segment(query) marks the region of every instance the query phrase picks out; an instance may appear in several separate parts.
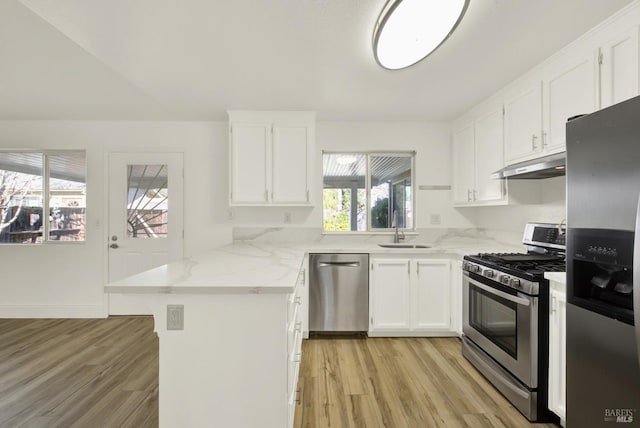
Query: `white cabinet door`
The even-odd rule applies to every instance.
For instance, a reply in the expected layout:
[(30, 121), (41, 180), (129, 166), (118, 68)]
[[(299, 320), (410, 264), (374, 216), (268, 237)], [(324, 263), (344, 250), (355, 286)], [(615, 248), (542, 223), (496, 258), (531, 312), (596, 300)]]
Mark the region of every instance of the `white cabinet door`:
[(453, 132), (453, 202), (457, 204), (464, 204), (473, 202), (474, 176), (474, 172), (475, 168), (474, 163), (475, 156), (474, 149), (474, 129), (473, 122), (470, 122)]
[(566, 411), (566, 294), (551, 288), (550, 293), (550, 314), (549, 337), (549, 385), (548, 389), (549, 396), (548, 400), (549, 409), (559, 416), (564, 427)]
[(455, 261), (452, 261), (451, 278), (451, 330), (461, 337), (462, 335), (462, 319), (463, 315), (462, 306), (463, 305), (462, 298), (462, 260)]
[(542, 81), (533, 84), (523, 88), (515, 95), (505, 101), (504, 130), (505, 146), (505, 164), (509, 164), (535, 157), (542, 149), (541, 133), (542, 129)]
[(543, 136), (542, 140), (543, 150), (547, 153), (553, 153), (565, 150), (566, 144), (566, 120), (576, 115), (592, 113), (597, 107), (597, 86), (595, 52), (589, 52), (582, 55), (563, 60), (562, 63), (552, 66), (547, 72), (547, 76), (543, 81), (543, 100), (544, 104), (543, 113)]
[(443, 260), (418, 259), (414, 261), (415, 267), (413, 309), (414, 316), (412, 322), (412, 328), (419, 330), (449, 330), (451, 326), (451, 316), (450, 303), (451, 295), (450, 260)]
[(273, 128), (272, 155), (272, 185), (271, 202), (276, 203), (288, 204), (295, 203), (300, 203), (304, 204), (309, 202), (308, 179), (307, 169), (308, 163), (308, 130), (307, 126), (285, 125), (276, 125)]
[(626, 32), (611, 40), (602, 46), (600, 50), (601, 55), (600, 60), (601, 109), (638, 95), (639, 64), (638, 43), (638, 36), (639, 26), (634, 26), (631, 30)]
[(499, 201), (504, 199), (504, 180), (499, 180), (491, 178), (491, 174), (504, 167), (503, 148), (503, 121), (502, 106), (499, 107), (477, 118), (475, 125), (475, 182), (474, 201), (479, 202)]
[(315, 123), (315, 112), (258, 111), (229, 111), (230, 141), (229, 160), (230, 206), (310, 206), (309, 181), (309, 154), (314, 145)]
[(230, 129), (230, 183), (230, 201), (234, 203), (267, 203), (268, 199), (267, 185), (268, 167), (268, 151), (270, 136), (270, 124), (234, 124)]
[(372, 269), (370, 279), (370, 315), (372, 319), (371, 330), (403, 330), (408, 331), (410, 327), (410, 313), (409, 308), (411, 284), (410, 279), (410, 259), (372, 259)]

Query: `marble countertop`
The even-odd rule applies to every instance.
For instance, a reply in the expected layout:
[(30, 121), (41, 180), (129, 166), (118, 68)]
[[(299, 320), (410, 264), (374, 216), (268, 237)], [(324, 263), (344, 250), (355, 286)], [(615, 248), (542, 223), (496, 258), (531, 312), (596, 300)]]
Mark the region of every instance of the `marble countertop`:
[(105, 292), (110, 293), (181, 293), (188, 294), (199, 293), (205, 294), (286, 293), (293, 291), (305, 254), (304, 250), (297, 246), (235, 243), (230, 245), (212, 250), (149, 270), (106, 285)]
[(106, 285), (105, 293), (182, 293), (187, 294), (200, 293), (205, 294), (288, 293), (293, 291), (297, 277), (306, 253), (368, 253), (373, 255), (420, 257), (428, 256), (461, 258), (464, 254), (474, 254), (480, 252), (491, 252), (522, 251), (522, 247), (504, 246), (493, 241), (471, 240), (453, 240), (432, 244), (425, 242), (407, 242), (413, 244), (429, 245), (431, 248), (418, 248), (406, 249), (381, 247), (375, 243), (323, 243), (295, 244), (241, 241), (152, 269)]

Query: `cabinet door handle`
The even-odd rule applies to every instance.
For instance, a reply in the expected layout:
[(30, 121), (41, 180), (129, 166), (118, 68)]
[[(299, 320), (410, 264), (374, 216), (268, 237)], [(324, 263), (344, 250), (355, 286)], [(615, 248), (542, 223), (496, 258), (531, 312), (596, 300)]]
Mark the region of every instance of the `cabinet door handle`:
[(416, 270), (417, 276), (419, 276), (420, 264), (419, 262), (416, 262), (416, 266), (417, 266)]
[(410, 274), (410, 261), (408, 261), (407, 263), (408, 271), (409, 276)]
[(473, 192), (473, 201), (476, 201), (478, 199), (477, 196), (477, 190), (474, 189)]
[(545, 131), (543, 132), (542, 133), (542, 146), (543, 148), (547, 147), (548, 144), (547, 139), (547, 132)]
[(534, 150), (534, 152), (537, 148), (536, 142), (537, 136), (536, 134), (532, 134), (532, 150)]
[(467, 201), (470, 202), (471, 200), (471, 194), (472, 192), (469, 188), (467, 191)]

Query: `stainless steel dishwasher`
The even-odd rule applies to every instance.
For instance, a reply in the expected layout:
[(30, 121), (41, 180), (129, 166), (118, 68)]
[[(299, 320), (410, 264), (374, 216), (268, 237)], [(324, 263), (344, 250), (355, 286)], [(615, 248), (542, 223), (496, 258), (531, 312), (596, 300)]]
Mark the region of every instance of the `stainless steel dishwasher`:
[(309, 332), (362, 332), (368, 330), (369, 306), (369, 273), (368, 269), (369, 259), (369, 254), (310, 254), (309, 315)]

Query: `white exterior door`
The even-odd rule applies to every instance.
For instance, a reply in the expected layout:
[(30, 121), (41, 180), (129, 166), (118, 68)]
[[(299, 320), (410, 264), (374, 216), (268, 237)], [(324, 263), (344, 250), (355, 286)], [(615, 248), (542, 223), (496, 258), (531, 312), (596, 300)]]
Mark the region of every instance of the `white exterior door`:
[[(183, 257), (183, 153), (110, 153), (109, 158), (109, 200), (108, 269), (110, 282), (165, 264)], [(146, 314), (150, 312), (127, 296), (111, 294), (109, 300), (109, 314), (115, 315), (136, 314)]]

